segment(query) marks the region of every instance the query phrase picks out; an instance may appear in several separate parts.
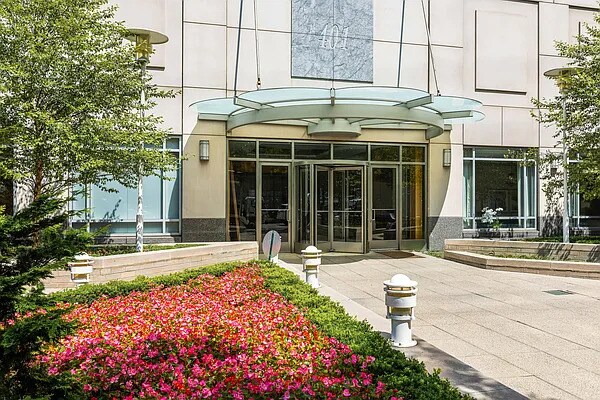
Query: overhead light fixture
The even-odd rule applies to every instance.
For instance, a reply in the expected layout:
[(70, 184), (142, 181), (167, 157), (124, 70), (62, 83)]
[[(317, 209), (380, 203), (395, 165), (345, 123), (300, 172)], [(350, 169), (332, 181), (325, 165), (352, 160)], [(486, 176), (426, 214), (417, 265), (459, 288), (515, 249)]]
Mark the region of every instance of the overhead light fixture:
[(450, 167), (451, 165), (451, 149), (443, 149), (443, 167)]
[(199, 160), (204, 161), (208, 161), (209, 159), (209, 140), (200, 140), (199, 145)]

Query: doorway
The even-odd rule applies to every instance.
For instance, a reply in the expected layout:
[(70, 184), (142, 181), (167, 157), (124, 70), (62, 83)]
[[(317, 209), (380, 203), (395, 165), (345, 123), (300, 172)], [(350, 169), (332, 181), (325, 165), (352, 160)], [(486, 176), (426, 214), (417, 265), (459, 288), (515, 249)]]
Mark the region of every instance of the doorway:
[(365, 167), (361, 165), (330, 165), (306, 164), (296, 166), (296, 199), (297, 203), (295, 251), (299, 251), (312, 243), (324, 251), (363, 253), (365, 249), (365, 190)]

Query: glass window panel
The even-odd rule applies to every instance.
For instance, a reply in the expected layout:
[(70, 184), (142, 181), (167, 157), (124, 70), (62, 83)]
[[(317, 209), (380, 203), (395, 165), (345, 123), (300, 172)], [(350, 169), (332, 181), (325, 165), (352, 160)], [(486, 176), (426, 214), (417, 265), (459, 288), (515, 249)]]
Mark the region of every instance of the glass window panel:
[(102, 230), (109, 234), (132, 234), (136, 232), (136, 222), (117, 222), (113, 223), (101, 222), (90, 223), (90, 232), (97, 232), (100, 230)]
[[(311, 237), (310, 232), (311, 228), (310, 215), (311, 205), (310, 205), (312, 196), (310, 194), (311, 191), (310, 186), (310, 167), (307, 165), (301, 165), (296, 167), (297, 187), (296, 199), (297, 203), (296, 207), (297, 229), (297, 234), (296, 241), (300, 243), (306, 244), (311, 242)], [(319, 219), (317, 219), (317, 226), (319, 226)], [(317, 184), (319, 183), (319, 179), (317, 177)]]
[(371, 161), (383, 161), (398, 162), (400, 158), (399, 146), (374, 145), (371, 145)]
[(470, 229), (472, 228), (473, 208), (473, 161), (469, 160), (463, 160), (463, 208), (464, 228)]
[(424, 175), (424, 166), (420, 165), (404, 165), (402, 169), (402, 239), (424, 239), (424, 222), (425, 198)]
[(396, 168), (373, 168), (372, 173), (372, 211), (373, 225), (372, 240), (396, 240)]
[[(162, 179), (157, 176), (143, 177), (143, 212), (144, 220), (157, 220), (162, 219)], [(135, 193), (134, 206), (137, 212), (137, 189), (134, 189)]]
[(179, 222), (167, 222), (166, 225), (166, 233), (173, 233), (171, 234), (179, 233)]
[(536, 170), (535, 166), (528, 166), (524, 168), (526, 173), (527, 179), (527, 185), (525, 191), (527, 195), (527, 213), (523, 216), (528, 217), (536, 217), (537, 213), (536, 205), (537, 201), (536, 185), (537, 179), (536, 174)]
[(180, 175), (179, 171), (170, 171), (165, 173), (165, 176), (169, 178), (173, 178), (173, 180), (165, 180), (166, 200), (166, 211), (168, 219), (179, 219), (180, 215)]
[[(493, 209), (502, 208), (503, 210), (496, 215), (501, 219), (502, 228), (513, 227), (519, 227), (519, 220), (507, 220), (506, 217), (520, 217), (519, 209), (518, 162), (496, 161), (475, 161), (475, 216), (481, 217), (483, 208), (487, 207)], [(485, 224), (478, 219), (477, 227), (489, 228), (492, 224)]]
[(278, 166), (268, 166), (264, 165), (262, 168), (262, 191), (261, 195), (262, 199), (262, 237), (270, 230), (275, 230), (281, 235), (282, 243), (288, 242), (288, 217), (289, 201), (288, 197), (289, 191), (289, 185), (288, 166), (284, 165)]
[(256, 163), (249, 161), (230, 161), (229, 166), (229, 224), (229, 236), (231, 241), (256, 241)]
[(476, 158), (497, 158), (502, 159), (506, 158), (510, 156), (510, 149), (502, 148), (478, 148), (474, 150)]
[(256, 141), (245, 141), (229, 140), (229, 156), (233, 158), (256, 158)]
[(180, 139), (178, 138), (168, 138), (166, 142), (166, 148), (170, 150), (179, 150), (180, 146)]
[(149, 233), (162, 233), (163, 229), (162, 222), (145, 222), (144, 225), (144, 234)]
[(579, 212), (581, 216), (594, 217), (600, 217), (600, 199), (586, 200), (580, 193), (580, 206)]
[(330, 144), (318, 143), (294, 143), (294, 155), (296, 159), (319, 160), (331, 159)]
[(259, 155), (261, 158), (276, 159), (291, 159), (292, 152), (291, 147), (291, 142), (265, 142), (261, 141), (259, 144)]
[(402, 162), (425, 162), (425, 147), (407, 146), (402, 146)]
[(84, 212), (86, 208), (86, 195), (84, 186), (79, 184), (74, 186), (73, 191), (73, 199), (71, 207), (74, 211), (78, 213), (74, 219), (76, 220), (85, 219), (85, 214)]
[(350, 160), (367, 161), (368, 157), (368, 149), (367, 145), (356, 145), (352, 144), (348, 145), (344, 144), (333, 144), (334, 159), (339, 160)]
[(467, 158), (471, 158), (473, 155), (473, 149), (471, 148), (465, 148), (467, 147), (463, 148), (463, 156)]
[(115, 190), (110, 192), (102, 190), (96, 186), (92, 186), (91, 191), (91, 201), (92, 203), (91, 218), (95, 220), (135, 220), (137, 204), (137, 190), (132, 188), (127, 188), (116, 182), (111, 182), (107, 184), (107, 188)]

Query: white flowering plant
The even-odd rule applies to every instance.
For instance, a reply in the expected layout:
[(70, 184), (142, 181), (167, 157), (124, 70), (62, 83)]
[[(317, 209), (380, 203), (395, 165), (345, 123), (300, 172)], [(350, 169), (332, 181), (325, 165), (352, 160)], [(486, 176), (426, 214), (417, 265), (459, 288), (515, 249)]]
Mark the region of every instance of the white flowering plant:
[(500, 222), (498, 214), (503, 211), (503, 208), (499, 207), (495, 209), (486, 207), (482, 208), (482, 217), (481, 219), (482, 223), (488, 224), (492, 225), (493, 229), (498, 230), (501, 226), (501, 222)]

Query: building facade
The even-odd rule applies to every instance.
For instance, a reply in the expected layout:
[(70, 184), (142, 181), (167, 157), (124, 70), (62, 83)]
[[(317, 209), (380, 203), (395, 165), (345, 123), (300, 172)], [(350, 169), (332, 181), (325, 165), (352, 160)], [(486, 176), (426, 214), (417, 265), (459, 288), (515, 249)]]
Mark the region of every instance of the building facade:
[[(544, 71), (566, 65), (554, 47), (555, 41), (573, 41), (593, 19), (598, 4), (593, 0), (522, 1), (502, 0), (405, 0), (365, 0), (346, 2), (335, 0), (244, 0), (239, 38), (240, 0), (118, 0), (118, 18), (130, 27), (151, 26), (169, 36), (168, 43), (156, 47), (149, 66), (156, 85), (177, 91), (175, 98), (161, 101), (155, 110), (174, 134), (163, 149), (186, 157), (175, 180), (149, 179), (145, 186), (145, 241), (194, 241), (259, 240), (272, 228), (281, 233), (284, 251), (299, 251), (311, 243), (326, 251), (365, 252), (375, 248), (440, 249), (445, 238), (479, 236), (491, 227), (481, 219), (483, 208), (500, 209), (501, 234), (512, 236), (537, 236), (547, 228), (556, 211), (548, 207), (534, 163), (522, 163), (522, 150), (535, 148), (541, 151), (555, 149), (557, 132), (536, 122), (532, 98), (554, 97), (558, 92), (553, 82), (543, 76)], [(427, 128), (417, 123), (363, 126), (360, 132), (339, 134), (330, 130), (316, 134), (310, 128), (315, 122), (291, 114), (289, 120), (250, 124), (231, 129), (223, 120), (199, 117), (196, 102), (279, 88), (341, 89), (366, 87), (410, 87), (435, 95), (458, 96), (482, 102), (485, 119), (473, 124), (445, 124), (443, 134), (428, 139)], [(134, 241), (136, 192), (120, 188), (116, 194), (92, 190), (85, 202), (90, 209), (93, 228), (109, 224), (113, 242)], [(586, 230), (594, 227), (600, 214), (600, 203), (583, 201), (572, 194), (573, 228)]]

